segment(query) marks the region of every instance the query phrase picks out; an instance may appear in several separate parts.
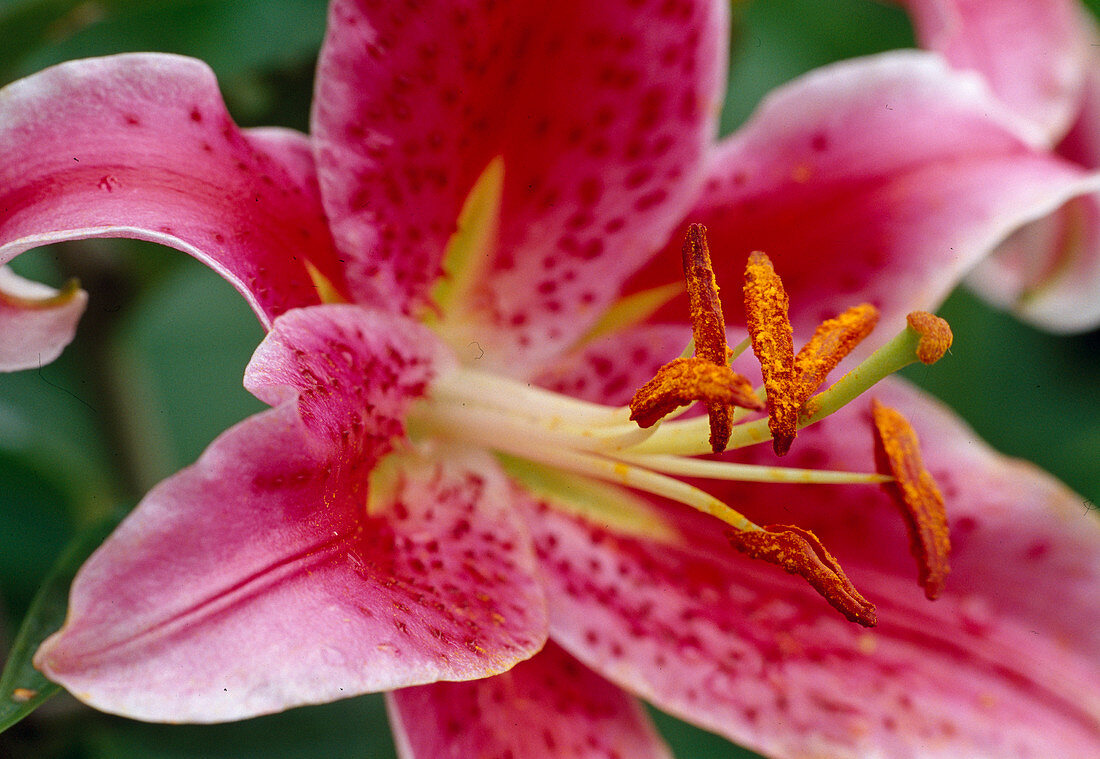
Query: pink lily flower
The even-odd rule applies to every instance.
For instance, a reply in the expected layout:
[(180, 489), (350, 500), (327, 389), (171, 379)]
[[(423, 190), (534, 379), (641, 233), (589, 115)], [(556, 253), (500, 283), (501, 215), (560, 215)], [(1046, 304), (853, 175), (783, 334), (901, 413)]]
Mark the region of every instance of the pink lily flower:
[[(1093, 17), (1075, 0), (902, 0), (912, 18), (920, 45), (943, 54), (953, 67), (981, 74), (998, 98), (1031, 125), (1036, 136), (1055, 148), (1057, 154), (1092, 171), (1100, 167), (1100, 40)], [(974, 270), (967, 282), (988, 300), (1043, 328), (1059, 332), (1084, 331), (1100, 325), (1100, 195), (1090, 194), (1072, 201), (1050, 215), (1020, 229)]]
[[(930, 469), (950, 502), (953, 570), (941, 597), (930, 604), (914, 581), (905, 527), (886, 497), (865, 485), (747, 483), (727, 463), (775, 462), (768, 450), (728, 453), (709, 493), (761, 523), (793, 523), (816, 532), (880, 611), (873, 631), (848, 623), (801, 581), (732, 551), (720, 521), (697, 513), (701, 490), (660, 470), (681, 466), (687, 479), (706, 475), (706, 435), (693, 420), (663, 423), (651, 437), (623, 421), (620, 406), (687, 342), (684, 297), (669, 299), (680, 276), (664, 245), (678, 246), (685, 222), (707, 222), (721, 283), (757, 248), (769, 251), (788, 284), (796, 340), (848, 305), (870, 300), (893, 331), (911, 309), (932, 307), (1008, 233), (1097, 188), (1096, 177), (1053, 154), (980, 86), (930, 54), (900, 53), (829, 67), (776, 91), (741, 132), (715, 143), (727, 34), (724, 2), (606, 2), (596, 6), (334, 2), (318, 75), (311, 139), (277, 130), (239, 131), (228, 118), (210, 72), (198, 61), (153, 54), (67, 63), (0, 90), (0, 262), (43, 242), (92, 236), (127, 235), (172, 245), (211, 265), (242, 290), (269, 331), (245, 373), (245, 385), (272, 408), (224, 432), (194, 465), (157, 486), (79, 573), (65, 627), (42, 646), (35, 661), (51, 677), (97, 709), (147, 720), (211, 722), (241, 718), (373, 691), (390, 691), (391, 721), (402, 756), (669, 756), (634, 696), (769, 755), (1093, 757), (1100, 745), (1100, 631), (1094, 593), (1100, 574), (1100, 525), (1081, 516), (1078, 498), (1038, 470), (992, 453), (944, 409), (903, 383), (887, 381), (875, 394), (913, 419)], [(867, 404), (857, 403), (799, 434), (789, 459), (808, 469), (873, 470), (874, 454)], [(1, 322), (0, 344), (33, 359)], [(742, 317), (732, 308), (726, 317), (737, 340)]]

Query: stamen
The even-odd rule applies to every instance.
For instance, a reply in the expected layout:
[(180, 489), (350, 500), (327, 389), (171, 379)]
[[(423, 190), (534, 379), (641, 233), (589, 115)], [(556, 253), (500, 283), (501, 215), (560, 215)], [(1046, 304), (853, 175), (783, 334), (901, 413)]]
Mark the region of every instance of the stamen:
[(793, 372), (793, 333), (788, 314), (789, 300), (783, 285), (770, 260), (764, 252), (756, 251), (750, 255), (745, 275), (744, 294), (746, 321), (754, 352), (760, 362), (767, 395), (767, 406), (774, 451), (778, 455), (786, 455), (796, 434), (798, 413), (801, 403), (795, 403)]
[(882, 485), (902, 510), (910, 536), (911, 549), (919, 567), (919, 583), (924, 587), (926, 598), (935, 599), (942, 590), (949, 568), (950, 539), (944, 500), (934, 480), (923, 464), (917, 437), (911, 426), (901, 413), (873, 399), (872, 408), (875, 427), (876, 462), (878, 471), (892, 475), (895, 480)]
[(800, 408), (821, 385), (832, 370), (864, 339), (872, 332), (879, 318), (878, 309), (869, 304), (862, 304), (848, 309), (837, 317), (823, 322), (794, 358), (794, 379), (793, 402)]
[(860, 594), (846, 576), (839, 564), (812, 532), (790, 525), (768, 525), (761, 530), (747, 531), (732, 531), (727, 534), (732, 546), (751, 558), (764, 560), (781, 567), (789, 573), (800, 575), (836, 609), (851, 621), (872, 628), (877, 622), (875, 607)]
[[(803, 405), (799, 427), (822, 419), (838, 410), (882, 379), (920, 360), (934, 361), (943, 356), (951, 342), (951, 329), (945, 320), (924, 312), (914, 312), (908, 316), (909, 325), (865, 360), (822, 393), (812, 398)], [(914, 320), (920, 327), (914, 326)]]
[(947, 352), (953, 341), (953, 334), (948, 323), (943, 319), (927, 312), (915, 311), (907, 315), (908, 326), (921, 335), (917, 350), (917, 356), (920, 361), (927, 365), (935, 363)]
[[(682, 264), (686, 280), (695, 351), (697, 356), (717, 366), (727, 366), (728, 360), (724, 318), (706, 237), (706, 228), (700, 224), (691, 224), (688, 229), (682, 249)], [(709, 441), (714, 453), (724, 450), (732, 427), (731, 410), (729, 404), (711, 400), (706, 403), (710, 427)]]
[(628, 452), (615, 452), (615, 458), (653, 470), (670, 474), (699, 478), (732, 481), (802, 484), (865, 484), (890, 482), (893, 477), (883, 474), (768, 466), (655, 454), (632, 454)]
[[(819, 422), (846, 405), (884, 378), (917, 361), (919, 347), (924, 336), (912, 327), (908, 326), (827, 389), (804, 403), (797, 419), (797, 427), (800, 428)], [(692, 456), (709, 452), (702, 440), (702, 420), (691, 419), (682, 421), (664, 423), (650, 439), (633, 447), (633, 452), (651, 454), (670, 454)], [(773, 436), (769, 429), (771, 420), (759, 419), (734, 425), (727, 448), (745, 447), (767, 441)]]
[[(880, 483), (890, 479), (884, 474), (780, 468), (640, 453), (646, 439), (659, 426), (643, 429), (625, 420), (625, 411), (568, 398), (504, 377), (493, 377), (463, 367), (434, 380), (429, 397), (413, 408), (406, 421), (410, 439), (414, 446), (441, 439), (484, 448), (546, 469), (609, 482), (683, 504), (724, 523), (734, 531), (733, 543), (748, 555), (770, 561), (800, 575), (849, 618), (864, 624), (874, 624), (873, 609), (851, 586), (833, 558), (813, 535), (790, 528), (761, 528), (721, 500), (676, 476), (779, 483)], [(705, 377), (720, 368), (698, 356), (672, 363), (672, 367), (703, 367)], [(725, 394), (715, 403), (727, 404)]]
[(644, 428), (649, 427), (676, 409), (697, 401), (704, 401), (708, 411), (709, 441), (712, 452), (717, 453), (725, 450), (734, 422), (733, 405), (760, 410), (761, 404), (747, 380), (728, 368), (731, 353), (726, 344), (725, 323), (707, 243), (705, 226), (693, 223), (688, 229), (682, 249), (682, 263), (686, 282), (693, 333), (688, 349), (681, 357), (661, 367), (654, 379), (638, 390), (630, 402), (631, 418)]
[(716, 364), (697, 356), (690, 358), (678, 358), (661, 367), (654, 378), (636, 391), (630, 403), (631, 413), (630, 419), (643, 428), (648, 428), (679, 407), (698, 401), (706, 401), (708, 406), (720, 406), (725, 409), (732, 405), (761, 411), (763, 404), (755, 394), (751, 383), (724, 364)]

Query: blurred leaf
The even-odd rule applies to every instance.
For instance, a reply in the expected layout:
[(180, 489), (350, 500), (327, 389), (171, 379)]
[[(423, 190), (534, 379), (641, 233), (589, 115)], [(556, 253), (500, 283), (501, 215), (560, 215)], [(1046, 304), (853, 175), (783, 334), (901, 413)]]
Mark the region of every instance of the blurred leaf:
[(705, 757), (721, 757), (725, 759), (765, 759), (761, 755), (742, 747), (732, 744), (724, 738), (702, 730), (657, 710), (651, 707), (650, 712), (659, 731), (671, 748), (675, 757), (682, 759)]
[(234, 723), (217, 725), (155, 725), (112, 719), (93, 732), (87, 740), (89, 759), (393, 759), (395, 755), (381, 696), (365, 696), (318, 706), (304, 707), (279, 714)]
[[(128, 428), (132, 446), (145, 454), (142, 476), (147, 487), (194, 461), (213, 438), (243, 418), (267, 407), (242, 388), (244, 369), (264, 334), (254, 314), (236, 291), (212, 271), (194, 261), (185, 260), (171, 275), (143, 294), (120, 325), (112, 343), (113, 373), (131, 383), (136, 395), (128, 411), (134, 415), (117, 421)], [(150, 247), (150, 257), (177, 255)]]
[(19, 70), (22, 61), (36, 51), (62, 42), (88, 27), (93, 26), (105, 18), (139, 8), (156, 9), (182, 0), (0, 0), (0, 39), (4, 39), (4, 47), (0, 57), (0, 80), (6, 80)]
[[(95, 418), (96, 398), (73, 363), (73, 356), (66, 356), (57, 362), (37, 369), (0, 375), (0, 458), (29, 470), (65, 497), (51, 502), (52, 511), (68, 510), (74, 522), (101, 517), (118, 496), (110, 475), (109, 455)], [(9, 490), (2, 496), (7, 502), (16, 496)]]
[[(12, 624), (23, 618), (43, 581), (73, 533), (72, 523), (64, 494), (52, 483), (23, 460), (0, 453), (0, 535), (0, 597), (5, 602), (0, 617), (6, 616)], [(7, 642), (12, 629), (2, 629), (0, 633), (0, 641)], [(0, 423), (0, 437), (5, 435), (4, 423)]]
[(729, 133), (742, 123), (770, 90), (814, 68), (839, 60), (877, 53), (888, 49), (914, 47), (913, 33), (903, 9), (868, 0), (754, 0), (735, 5), (728, 96), (722, 116), (721, 133)]
[(0, 732), (19, 722), (59, 690), (59, 686), (52, 684), (32, 666), (32, 657), (43, 640), (61, 627), (66, 614), (69, 589), (76, 572), (83, 562), (119, 522), (116, 517), (101, 522), (83, 532), (72, 541), (43, 583), (24, 620), (14, 642), (0, 679)]
[(246, 84), (251, 72), (287, 67), (315, 56), (324, 34), (327, 6), (325, 0), (83, 0), (16, 0), (12, 9), (0, 13), (0, 38), (20, 40), (17, 49), (5, 51), (0, 62), (0, 74), (23, 75), (66, 60), (119, 53), (153, 50), (197, 57), (209, 63), (222, 80), (227, 91)]

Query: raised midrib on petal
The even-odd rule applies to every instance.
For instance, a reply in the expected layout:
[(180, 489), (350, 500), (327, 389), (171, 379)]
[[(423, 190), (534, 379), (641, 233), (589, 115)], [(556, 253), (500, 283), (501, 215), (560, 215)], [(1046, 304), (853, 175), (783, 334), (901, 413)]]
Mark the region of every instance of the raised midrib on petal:
[(304, 546), (299, 550), (255, 571), (251, 574), (237, 580), (191, 606), (182, 609), (153, 624), (140, 629), (129, 636), (81, 651), (82, 664), (90, 665), (105, 655), (116, 656), (125, 655), (126, 651), (140, 646), (157, 636), (170, 637), (185, 634), (187, 630), (201, 624), (204, 620), (246, 603), (286, 578), (301, 572), (305, 572), (351, 547), (355, 539), (356, 525), (349, 529), (319, 543)]

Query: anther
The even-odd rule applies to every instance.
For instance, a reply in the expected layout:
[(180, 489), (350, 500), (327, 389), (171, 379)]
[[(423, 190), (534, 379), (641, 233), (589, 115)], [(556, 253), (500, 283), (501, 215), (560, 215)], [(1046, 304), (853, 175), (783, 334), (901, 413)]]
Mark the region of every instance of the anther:
[(949, 568), (950, 539), (944, 500), (934, 480), (923, 464), (916, 434), (909, 423), (901, 413), (882, 404), (876, 399), (871, 402), (875, 429), (876, 466), (880, 473), (892, 475), (894, 481), (882, 484), (902, 511), (909, 533), (912, 552), (918, 563), (920, 582), (928, 599), (935, 599), (942, 590)]
[(663, 366), (652, 380), (636, 392), (630, 403), (631, 419), (648, 428), (676, 408), (698, 400), (706, 402), (710, 429), (709, 441), (713, 452), (718, 453), (726, 448), (732, 429), (732, 405), (760, 410), (761, 405), (747, 380), (729, 369), (724, 318), (706, 237), (706, 228), (700, 224), (691, 224), (688, 229), (682, 250), (682, 262), (688, 296), (695, 355), (675, 360)]
[(698, 356), (686, 358), (678, 358), (660, 368), (655, 377), (637, 391), (632, 399), (630, 420), (636, 422), (641, 428), (648, 428), (679, 407), (698, 401), (705, 401), (709, 408), (716, 405), (725, 408), (732, 406), (761, 410), (765, 407), (756, 395), (750, 382), (724, 364), (715, 364)]
[(917, 311), (907, 314), (907, 322), (910, 328), (921, 335), (920, 340), (916, 351), (918, 359), (924, 364), (929, 365), (935, 363), (947, 352), (953, 341), (953, 334), (948, 323), (943, 319), (927, 312)]
[(780, 567), (789, 573), (800, 575), (837, 610), (851, 621), (867, 627), (875, 626), (877, 622), (875, 607), (858, 592), (845, 574), (837, 561), (824, 547), (819, 539), (811, 531), (788, 525), (768, 525), (759, 530), (729, 531), (728, 537), (732, 546), (751, 558), (764, 560)]
[(780, 279), (767, 255), (757, 250), (750, 255), (745, 275), (744, 292), (746, 323), (754, 352), (761, 364), (761, 370), (767, 395), (767, 406), (774, 450), (777, 455), (786, 455), (796, 434), (800, 402), (794, 402), (794, 368), (793, 333), (789, 318), (789, 299)]
[(850, 308), (838, 316), (822, 323), (811, 338), (800, 350), (794, 359), (794, 374), (793, 403), (800, 408), (823, 383), (830, 372), (864, 339), (871, 334), (879, 318), (878, 309), (868, 303)]

